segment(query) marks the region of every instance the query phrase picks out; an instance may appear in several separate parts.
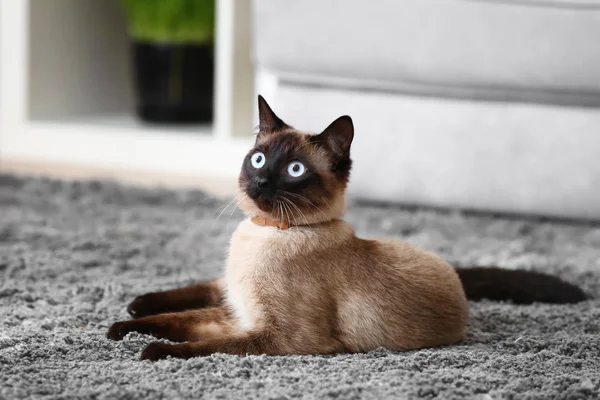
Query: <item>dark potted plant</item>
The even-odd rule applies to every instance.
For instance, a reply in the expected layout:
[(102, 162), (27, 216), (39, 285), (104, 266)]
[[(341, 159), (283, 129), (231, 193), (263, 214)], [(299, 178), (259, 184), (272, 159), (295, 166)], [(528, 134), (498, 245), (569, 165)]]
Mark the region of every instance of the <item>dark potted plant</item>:
[(132, 42), (133, 61), (137, 102), (137, 113), (141, 119), (152, 122), (175, 123), (191, 123), (212, 121), (213, 111), (215, 0), (122, 0), (128, 22), (128, 28)]

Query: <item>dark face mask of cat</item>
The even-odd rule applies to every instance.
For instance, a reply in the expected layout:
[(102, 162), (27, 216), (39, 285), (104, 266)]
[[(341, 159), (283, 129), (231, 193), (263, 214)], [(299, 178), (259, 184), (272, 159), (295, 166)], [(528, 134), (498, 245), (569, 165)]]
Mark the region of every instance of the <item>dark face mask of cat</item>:
[[(281, 194), (297, 192), (303, 188), (319, 184), (320, 177), (312, 172), (306, 165), (306, 161), (292, 160), (299, 157), (294, 155), (279, 154), (275, 151), (263, 150), (255, 149), (246, 163), (247, 172), (249, 179), (246, 188), (246, 193), (254, 200), (263, 203), (272, 204)], [(265, 152), (269, 155), (268, 159)]]
[(322, 134), (317, 135), (300, 132), (286, 124), (274, 114), (264, 99), (259, 96), (259, 106), (260, 128), (254, 148), (245, 157), (239, 179), (239, 186), (243, 197), (239, 202), (242, 209), (252, 216), (259, 216), (276, 220), (285, 220), (295, 225), (307, 225), (339, 217), (343, 212), (343, 199), (351, 164), (349, 154), (350, 146), (353, 136), (352, 120), (346, 116), (338, 118)]

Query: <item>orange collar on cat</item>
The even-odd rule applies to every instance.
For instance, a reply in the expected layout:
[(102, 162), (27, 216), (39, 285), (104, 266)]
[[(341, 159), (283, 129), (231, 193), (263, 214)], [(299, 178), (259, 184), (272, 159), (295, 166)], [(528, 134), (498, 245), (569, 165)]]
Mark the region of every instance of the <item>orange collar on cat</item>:
[(251, 218), (251, 220), (254, 224), (262, 226), (277, 227), (278, 229), (285, 230), (289, 229), (291, 225), (290, 225), (289, 221), (285, 220), (280, 221), (272, 220), (267, 218), (255, 216)]

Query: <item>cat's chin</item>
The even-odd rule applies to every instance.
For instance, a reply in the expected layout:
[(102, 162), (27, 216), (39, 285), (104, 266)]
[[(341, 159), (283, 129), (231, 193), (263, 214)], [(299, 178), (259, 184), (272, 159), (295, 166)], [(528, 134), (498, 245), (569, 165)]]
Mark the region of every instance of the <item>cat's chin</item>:
[[(316, 208), (314, 212), (310, 209), (304, 209), (301, 215), (295, 212), (295, 209), (289, 208), (284, 212), (284, 219), (289, 221), (293, 225), (308, 225), (317, 224), (340, 218), (343, 216), (345, 205), (344, 197), (342, 192), (342, 195), (330, 200), (327, 208)], [(270, 206), (268, 201), (259, 200), (255, 200), (245, 193), (238, 197), (238, 206), (248, 217), (261, 217), (277, 221), (282, 219), (281, 211), (276, 207)]]
[(258, 196), (252, 196), (246, 192), (242, 192), (243, 194), (237, 198), (239, 198), (238, 205), (241, 210), (253, 216), (258, 216), (258, 215), (266, 217), (271, 215), (276, 209), (275, 205), (276, 201), (268, 199), (264, 199)]
[(267, 218), (273, 218), (271, 214), (272, 214), (273, 207), (268, 208), (265, 210), (261, 209), (257, 204), (255, 200), (254, 200), (244, 193), (243, 195), (239, 196), (238, 206), (243, 212), (249, 216), (259, 216)]

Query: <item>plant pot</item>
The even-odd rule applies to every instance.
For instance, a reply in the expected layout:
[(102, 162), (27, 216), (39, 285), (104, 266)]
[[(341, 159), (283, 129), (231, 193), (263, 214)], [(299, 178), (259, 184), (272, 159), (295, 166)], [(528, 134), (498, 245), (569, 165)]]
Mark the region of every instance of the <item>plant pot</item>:
[(199, 123), (212, 121), (213, 111), (214, 61), (212, 44), (166, 44), (133, 42), (133, 46), (137, 103), (137, 114), (143, 121), (162, 123)]

